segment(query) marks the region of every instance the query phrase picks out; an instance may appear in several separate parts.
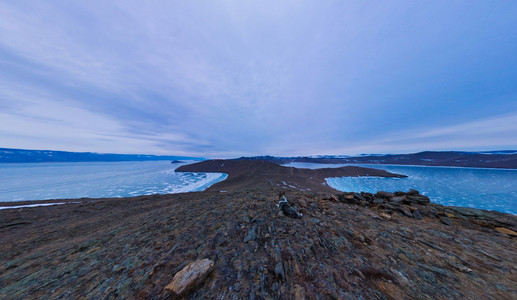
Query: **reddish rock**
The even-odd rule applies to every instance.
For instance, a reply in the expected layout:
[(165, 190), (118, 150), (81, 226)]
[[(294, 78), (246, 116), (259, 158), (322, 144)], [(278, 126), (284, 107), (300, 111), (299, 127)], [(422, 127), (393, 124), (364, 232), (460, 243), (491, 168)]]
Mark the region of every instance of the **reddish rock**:
[(307, 206), (307, 205), (306, 201), (302, 199), (298, 199), (297, 202), (300, 207), (306, 208)]
[(511, 236), (517, 237), (517, 232), (514, 231), (503, 227), (496, 227), (495, 230), (501, 233)]

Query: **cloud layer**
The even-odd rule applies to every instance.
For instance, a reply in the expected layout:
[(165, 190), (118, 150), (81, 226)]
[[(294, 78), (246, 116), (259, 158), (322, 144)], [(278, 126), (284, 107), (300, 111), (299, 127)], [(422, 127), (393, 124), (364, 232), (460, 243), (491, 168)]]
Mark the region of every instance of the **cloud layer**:
[(81, 151), (192, 155), (219, 157), (267, 154), (282, 155), (378, 153), (426, 150), (517, 149), (517, 53), (517, 7), (509, 2), (457, 1), (453, 3), (401, 1), (394, 3), (331, 1), (259, 1), (149, 1), (144, 4), (135, 1), (88, 1), (83, 3), (16, 1), (0, 4), (0, 138), (3, 147)]

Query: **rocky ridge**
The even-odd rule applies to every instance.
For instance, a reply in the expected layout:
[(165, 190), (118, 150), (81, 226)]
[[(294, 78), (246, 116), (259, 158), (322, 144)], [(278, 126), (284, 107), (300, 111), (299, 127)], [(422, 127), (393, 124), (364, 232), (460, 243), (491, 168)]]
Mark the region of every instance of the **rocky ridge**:
[[(80, 203), (0, 211), (0, 298), (90, 298), (159, 299), (182, 298), (209, 299), (515, 299), (517, 295), (517, 241), (512, 232), (517, 231), (517, 216), (469, 208), (448, 207), (435, 204), (418, 192), (340, 193), (323, 186), (319, 191), (302, 190), (281, 184), (282, 180), (269, 182), (263, 176), (251, 177), (236, 171), (229, 178), (234, 178), (234, 185), (224, 185), (224, 192), (214, 185), (209, 191), (179, 194), (146, 196), (118, 199), (80, 199)], [(184, 276), (177, 275), (198, 269), (191, 267), (200, 261), (205, 261), (206, 272), (199, 273), (199, 280), (177, 294), (172, 287)], [(300, 217), (287, 217), (279, 204), (282, 194)], [(295, 174), (275, 167), (261, 170), (274, 178)], [(289, 184), (299, 183), (294, 175)], [(253, 189), (253, 179), (258, 185)]]
[(181, 166), (176, 169), (177, 172), (219, 172), (228, 174), (228, 178), (221, 182), (215, 184), (208, 188), (207, 191), (234, 190), (241, 190), (261, 188), (286, 188), (296, 189), (301, 191), (326, 192), (334, 193), (339, 192), (327, 185), (325, 179), (331, 177), (342, 177), (347, 176), (351, 177), (362, 176), (395, 177), (407, 177), (403, 175), (391, 173), (383, 170), (351, 166), (336, 168), (308, 169), (281, 166), (275, 163), (261, 160), (210, 160), (197, 163)]

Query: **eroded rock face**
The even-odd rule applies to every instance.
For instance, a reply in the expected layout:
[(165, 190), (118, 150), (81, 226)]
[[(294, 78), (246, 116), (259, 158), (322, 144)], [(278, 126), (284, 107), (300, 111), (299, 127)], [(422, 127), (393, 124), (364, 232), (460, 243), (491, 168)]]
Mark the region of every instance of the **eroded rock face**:
[(176, 294), (180, 295), (184, 294), (196, 286), (199, 285), (214, 268), (214, 262), (210, 260), (205, 258), (200, 260), (195, 261), (189, 264), (180, 271), (174, 275), (174, 277), (171, 283), (165, 287), (165, 290), (170, 290)]

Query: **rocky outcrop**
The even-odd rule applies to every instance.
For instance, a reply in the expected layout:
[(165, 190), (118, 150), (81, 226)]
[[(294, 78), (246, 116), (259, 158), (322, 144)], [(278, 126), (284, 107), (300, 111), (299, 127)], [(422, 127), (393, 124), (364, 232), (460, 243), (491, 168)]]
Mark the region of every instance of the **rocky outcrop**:
[(428, 197), (420, 194), (417, 190), (412, 189), (407, 193), (400, 191), (394, 193), (388, 192), (380, 191), (375, 194), (362, 192), (358, 193), (351, 192), (338, 195), (339, 201), (350, 204), (354, 204), (366, 207), (378, 212), (383, 216), (389, 218), (394, 214), (411, 218), (418, 220), (422, 220), (426, 217), (437, 219), (444, 225), (452, 226), (460, 223), (464, 225), (476, 225), (489, 228), (499, 233), (512, 237), (517, 237), (517, 222), (516, 218), (510, 215), (494, 211), (486, 211), (478, 209), (462, 207), (451, 207), (443, 206), (431, 203)]
[(421, 194), (416, 190), (411, 189), (408, 193), (399, 191), (394, 193), (388, 192), (380, 191), (375, 194), (362, 192), (360, 193), (344, 193), (338, 196), (339, 201), (346, 203), (355, 204), (371, 207), (372, 209), (377, 210), (385, 214), (392, 214), (396, 212), (400, 213), (405, 216), (414, 218), (418, 220), (422, 220), (424, 216), (432, 215), (434, 213), (427, 205), (431, 202), (427, 196)]

